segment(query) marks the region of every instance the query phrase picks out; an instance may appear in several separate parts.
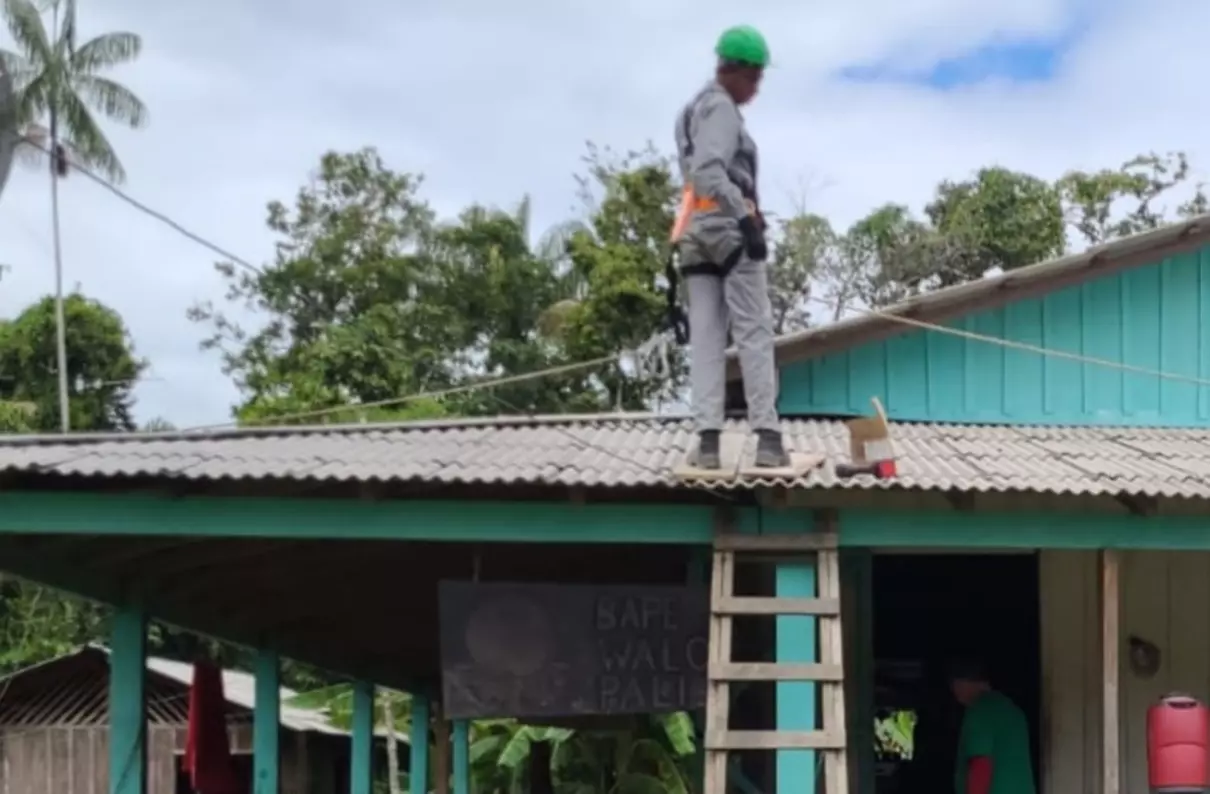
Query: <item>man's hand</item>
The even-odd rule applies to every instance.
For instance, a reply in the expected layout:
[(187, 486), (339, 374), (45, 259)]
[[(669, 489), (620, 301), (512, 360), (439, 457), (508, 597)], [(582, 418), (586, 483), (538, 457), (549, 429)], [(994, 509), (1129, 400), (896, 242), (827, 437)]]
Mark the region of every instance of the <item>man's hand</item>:
[(768, 249), (762, 226), (758, 224), (756, 216), (748, 215), (739, 220), (739, 225), (744, 241), (746, 255), (754, 261), (765, 261), (768, 256)]

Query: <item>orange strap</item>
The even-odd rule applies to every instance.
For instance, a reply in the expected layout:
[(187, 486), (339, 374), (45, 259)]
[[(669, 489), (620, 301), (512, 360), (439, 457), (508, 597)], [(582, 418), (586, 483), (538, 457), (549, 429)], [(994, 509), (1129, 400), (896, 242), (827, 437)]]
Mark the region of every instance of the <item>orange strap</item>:
[[(718, 202), (708, 197), (697, 197), (691, 186), (685, 186), (682, 190), (680, 199), (670, 234), (670, 242), (677, 243), (684, 234), (694, 213), (714, 211), (719, 209)], [(752, 201), (745, 199), (745, 204), (750, 214), (756, 214), (756, 207)]]
[(711, 210), (717, 208), (717, 203), (708, 198), (697, 198), (691, 186), (684, 186), (681, 195), (670, 234), (671, 243), (677, 243), (684, 234), (694, 213)]

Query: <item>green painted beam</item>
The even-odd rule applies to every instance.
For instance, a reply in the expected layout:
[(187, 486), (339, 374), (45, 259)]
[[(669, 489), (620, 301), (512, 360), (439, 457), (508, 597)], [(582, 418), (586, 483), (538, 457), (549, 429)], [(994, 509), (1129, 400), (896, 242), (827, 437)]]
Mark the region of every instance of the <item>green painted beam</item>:
[(280, 735), (281, 731), (280, 674), (280, 660), (276, 652), (262, 649), (258, 651), (255, 662), (255, 690), (253, 732), (253, 794), (277, 794), (280, 790)]
[(842, 546), (940, 548), (1069, 549), (1210, 550), (1210, 516), (1164, 516), (1106, 515), (1090, 513), (891, 512), (850, 510), (841, 512), (838, 520)]
[(350, 794), (373, 794), (373, 741), (375, 688), (373, 684), (360, 680), (353, 683), (352, 741), (350, 771)]
[(576, 505), (570, 502), (535, 502), (325, 499), (250, 497), (196, 497), (176, 498), (153, 495), (119, 495), (86, 493), (0, 492), (0, 533), (26, 534), (169, 535), (244, 538), (311, 538), (542, 542), (709, 543), (712, 531), (711, 506), (614, 504)]
[(109, 702), (110, 715), (109, 760), (109, 794), (145, 794), (147, 787), (147, 746), (146, 689), (145, 685), (147, 616), (141, 608), (127, 605), (115, 609), (111, 624)]
[[(708, 544), (712, 540), (714, 507), (707, 505), (653, 504), (574, 504), (570, 502), (539, 502), (319, 499), (262, 497), (184, 497), (90, 493), (0, 492), (0, 534), (84, 534), (108, 536), (189, 536), (243, 538), (306, 538), (535, 542)], [(1210, 550), (1210, 516), (1140, 516), (1080, 512), (1060, 513), (902, 512), (849, 510), (840, 512), (840, 541), (843, 546), (898, 546), (971, 548), (1097, 548)], [(734, 511), (739, 532), (801, 532), (810, 510), (737, 507)]]

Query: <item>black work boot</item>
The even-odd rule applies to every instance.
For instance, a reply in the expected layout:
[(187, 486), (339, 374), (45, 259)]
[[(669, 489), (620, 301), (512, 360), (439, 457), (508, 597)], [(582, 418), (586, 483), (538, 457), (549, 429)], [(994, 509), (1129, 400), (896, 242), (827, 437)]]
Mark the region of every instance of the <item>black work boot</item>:
[(699, 432), (699, 444), (692, 463), (694, 467), (702, 469), (721, 469), (720, 436), (720, 430), (705, 430)]
[(781, 432), (776, 430), (763, 430), (757, 430), (758, 440), (755, 461), (755, 466), (761, 468), (783, 468), (791, 465), (791, 459), (784, 447)]

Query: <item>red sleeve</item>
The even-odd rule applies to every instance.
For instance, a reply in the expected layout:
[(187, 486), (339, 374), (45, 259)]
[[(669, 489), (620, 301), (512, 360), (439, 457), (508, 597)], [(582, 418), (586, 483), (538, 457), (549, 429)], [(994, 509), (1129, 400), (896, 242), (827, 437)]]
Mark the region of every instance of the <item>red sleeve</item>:
[(977, 756), (969, 760), (967, 779), (967, 794), (990, 794), (993, 775), (993, 765), (991, 756)]

